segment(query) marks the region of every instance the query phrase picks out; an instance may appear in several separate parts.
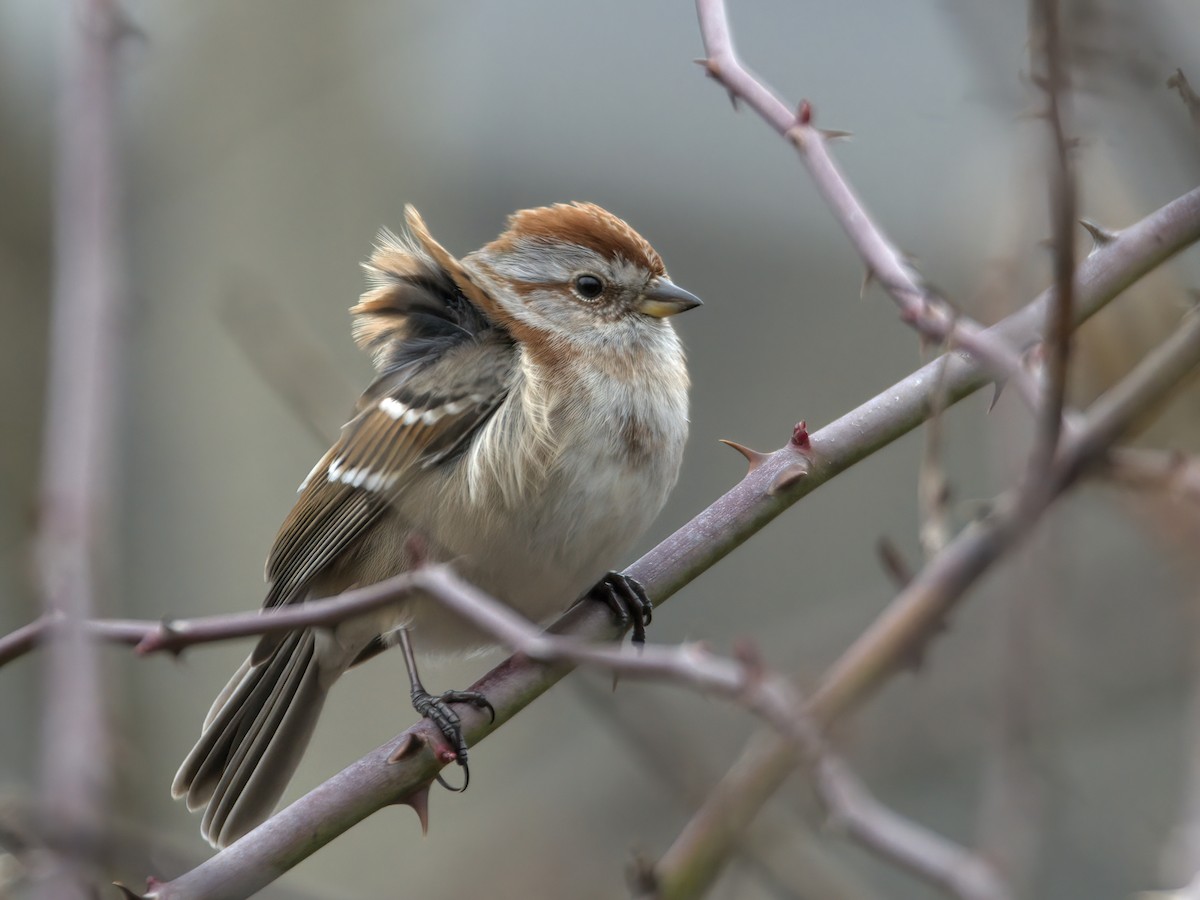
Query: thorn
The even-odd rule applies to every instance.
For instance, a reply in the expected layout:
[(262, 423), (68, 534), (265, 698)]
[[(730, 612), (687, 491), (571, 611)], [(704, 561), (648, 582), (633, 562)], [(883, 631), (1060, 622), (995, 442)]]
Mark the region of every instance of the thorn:
[(649, 897), (656, 896), (659, 892), (659, 881), (656, 874), (653, 861), (640, 853), (634, 852), (626, 870), (627, 883), (633, 895), (639, 897)]
[(399, 745), (389, 756), (387, 760), (388, 764), (395, 764), (416, 754), (427, 744), (426, 738), (418, 732), (409, 732), (403, 736)]
[(734, 449), (742, 455), (749, 463), (748, 473), (752, 473), (768, 459), (770, 455), (752, 449), (733, 441), (720, 438), (719, 442)]
[(922, 358), (926, 358), (935, 344), (934, 340), (923, 330), (918, 330), (917, 336), (918, 342), (918, 351)]
[(401, 805), (406, 805), (413, 809), (417, 815), (420, 823), (423, 836), (427, 836), (429, 827), (429, 808), (430, 784), (426, 785), (414, 791), (397, 803)]
[(949, 630), (949, 624), (947, 619), (944, 615), (929, 627), (928, 633), (923, 636), (916, 645), (909, 650), (899, 662), (899, 668), (908, 670), (915, 674), (919, 674), (923, 668), (929, 646), (935, 638)]
[(877, 542), (877, 550), (885, 571), (899, 589), (905, 587), (912, 580), (912, 570), (894, 543), (886, 536), (881, 536)]
[(988, 414), (992, 412), (996, 405), (1007, 383), (1007, 379), (999, 379), (994, 382), (993, 388), (993, 395), (987, 410)]
[(798, 107), (796, 117), (796, 124), (800, 126), (807, 126), (811, 124), (812, 118), (812, 107), (810, 102), (806, 99), (802, 99)]
[[(145, 900), (147, 895), (139, 894), (120, 882), (114, 881), (113, 886), (117, 888), (127, 900)], [(152, 878), (147, 881), (153, 881)], [(148, 888), (150, 887), (148, 883)]]
[(794, 427), (790, 441), (793, 446), (799, 449), (804, 450), (810, 449), (811, 445), (805, 420), (801, 420)]
[(845, 130), (827, 129), (819, 129), (820, 132), (827, 141), (848, 140), (853, 137), (853, 132)]
[(870, 286), (875, 280), (875, 271), (868, 266), (864, 271), (860, 289), (860, 299), (864, 298), (866, 293)]
[(161, 622), (158, 630), (147, 633), (135, 646), (135, 652), (140, 655), (147, 655), (165, 649), (177, 658), (182, 654), (184, 647), (175, 643), (181, 634), (174, 620), (164, 618)]
[[(708, 58), (698, 58), (693, 60), (694, 63), (704, 68), (706, 76), (715, 80), (720, 81), (720, 69), (719, 65), (715, 60)], [(738, 112), (738, 98), (732, 89), (727, 87), (726, 90), (734, 110)]]
[(1094, 248), (1099, 248), (1111, 243), (1117, 239), (1118, 233), (1109, 230), (1087, 219), (1080, 219), (1080, 225), (1091, 235), (1094, 244)]
[(786, 468), (777, 475), (767, 492), (768, 496), (775, 496), (793, 487), (802, 479), (808, 475), (807, 465), (796, 464)]

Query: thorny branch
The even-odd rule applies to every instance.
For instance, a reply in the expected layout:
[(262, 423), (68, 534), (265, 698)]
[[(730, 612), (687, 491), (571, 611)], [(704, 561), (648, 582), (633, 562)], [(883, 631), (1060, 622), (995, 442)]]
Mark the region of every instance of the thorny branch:
[(811, 104), (804, 100), (796, 113), (743, 67), (734, 50), (724, 0), (697, 0), (696, 5), (707, 58), (701, 61), (709, 75), (726, 88), (732, 98), (743, 100), (794, 146), (818, 190), (867, 266), (868, 277), (877, 281), (899, 306), (902, 319), (913, 326), (924, 338), (937, 343), (946, 343), (970, 353), (986, 367), (995, 381), (1012, 383), (1030, 409), (1040, 408), (1038, 386), (1025, 367), (1018, 352), (957, 311), (922, 282), (905, 257), (884, 234), (862, 204), (828, 152), (829, 135), (813, 125)]
[[(412, 573), (405, 573), (375, 584), (351, 590), (332, 598), (309, 601), (304, 604), (229, 614), (165, 621), (121, 619), (98, 619), (84, 622), (85, 631), (95, 640), (134, 646), (138, 653), (172, 652), (176, 654), (193, 645), (287, 631), (308, 627), (331, 627), (344, 620), (399, 601), (420, 589), (419, 579)], [(0, 666), (28, 652), (55, 633), (63, 625), (63, 617), (56, 612), (52, 612), (0, 639)]]
[(1034, 81), (1045, 93), (1047, 105), (1045, 114), (1050, 130), (1052, 150), (1048, 167), (1055, 301), (1048, 310), (1042, 354), (1045, 371), (1045, 388), (1039, 417), (1038, 434), (1026, 474), (1027, 491), (1043, 490), (1042, 478), (1054, 456), (1061, 433), (1067, 389), (1068, 367), (1073, 321), (1077, 188), (1072, 169), (1070, 142), (1066, 133), (1068, 82), (1065, 39), (1062, 32), (1061, 12), (1058, 0), (1032, 0), (1030, 29), (1033, 54)]

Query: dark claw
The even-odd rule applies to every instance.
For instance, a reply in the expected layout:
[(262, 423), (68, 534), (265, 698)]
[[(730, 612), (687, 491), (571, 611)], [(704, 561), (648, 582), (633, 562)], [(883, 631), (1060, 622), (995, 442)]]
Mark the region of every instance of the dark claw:
[(439, 696), (433, 695), (421, 688), (414, 688), (411, 693), (413, 707), (419, 715), (429, 719), (439, 730), (454, 750), (457, 763), (464, 769), (464, 784), (458, 788), (452, 787), (438, 774), (435, 779), (444, 787), (454, 792), (464, 792), (469, 784), (468, 749), (462, 733), (460, 716), (450, 707), (449, 703), (465, 703), (488, 711), (492, 721), (495, 722), (495, 710), (489, 701), (480, 693), (471, 691), (447, 691)]
[(610, 572), (588, 593), (591, 597), (605, 604), (612, 612), (616, 622), (622, 629), (632, 624), (633, 633), (631, 640), (638, 644), (645, 644), (646, 628), (652, 620), (653, 606), (643, 586), (635, 579), (617, 572)]

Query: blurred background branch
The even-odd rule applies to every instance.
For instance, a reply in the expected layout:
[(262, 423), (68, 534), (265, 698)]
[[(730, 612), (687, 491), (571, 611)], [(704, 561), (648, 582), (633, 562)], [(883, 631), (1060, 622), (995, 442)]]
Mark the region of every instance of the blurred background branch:
[(111, 565), (110, 521), (120, 405), (125, 284), (116, 119), (117, 49), (127, 25), (114, 0), (84, 0), (67, 4), (62, 12), (62, 85), (57, 136), (53, 305), (38, 532), (38, 561), (43, 604), (53, 621), (44, 658), (40, 829), (49, 849), (32, 875), (36, 896), (51, 900), (94, 898), (113, 781), (106, 681), (97, 645), (89, 639), (86, 623), (100, 607)]

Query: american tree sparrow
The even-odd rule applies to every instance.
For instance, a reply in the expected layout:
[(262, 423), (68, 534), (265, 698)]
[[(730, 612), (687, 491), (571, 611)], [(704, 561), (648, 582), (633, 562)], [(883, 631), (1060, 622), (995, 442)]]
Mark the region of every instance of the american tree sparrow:
[[(678, 475), (686, 435), (689, 380), (682, 347), (668, 317), (699, 305), (699, 299), (671, 283), (655, 249), (625, 223), (594, 204), (573, 203), (517, 212), (498, 239), (458, 261), (432, 238), (415, 209), (407, 207), (408, 235), (383, 234), (367, 269), (370, 287), (352, 310), (354, 340), (372, 355), (378, 378), (364, 393), (339, 439), (307, 476), (267, 558), (265, 607), (296, 603), (383, 580), (414, 566), (417, 545), (429, 559), (452, 561), (460, 575), (529, 617), (540, 621), (587, 593), (606, 601), (641, 640), (651, 607), (639, 585), (610, 571), (659, 513)], [(330, 685), (348, 668), (393, 643), (400, 643), (409, 661), (414, 707), (436, 723), (466, 764), (466, 749), (450, 701), (490, 707), (481, 695), (459, 692), (431, 696), (416, 677), (410, 649), (459, 652), (487, 646), (490, 641), (429, 599), (415, 598), (327, 630), (306, 630), (264, 637), (212, 704), (198, 741), (176, 775), (172, 792), (193, 810), (206, 806), (201, 832), (215, 847), (229, 844), (265, 819), (279, 800), (307, 744)]]

